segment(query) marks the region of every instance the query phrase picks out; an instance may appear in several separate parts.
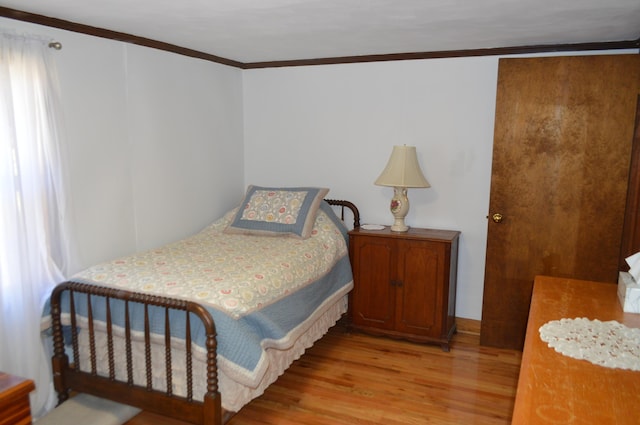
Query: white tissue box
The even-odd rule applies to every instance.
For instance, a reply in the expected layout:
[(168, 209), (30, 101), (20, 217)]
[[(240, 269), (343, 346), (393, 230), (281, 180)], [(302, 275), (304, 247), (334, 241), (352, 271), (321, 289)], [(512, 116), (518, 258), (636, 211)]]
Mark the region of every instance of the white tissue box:
[(617, 291), (619, 300), (624, 312), (636, 313), (640, 313), (640, 284), (638, 284), (628, 272), (619, 272), (618, 287)]

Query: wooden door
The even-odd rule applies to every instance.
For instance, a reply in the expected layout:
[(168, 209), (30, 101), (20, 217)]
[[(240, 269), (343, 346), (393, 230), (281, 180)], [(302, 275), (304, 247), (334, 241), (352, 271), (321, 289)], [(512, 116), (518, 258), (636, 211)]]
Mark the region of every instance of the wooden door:
[(640, 56), (636, 55), (594, 56), (504, 59), (499, 64), (485, 279), (481, 328), (481, 344), (520, 349), (523, 345), (534, 276), (545, 275), (616, 283), (624, 217), (632, 139), (640, 72)]

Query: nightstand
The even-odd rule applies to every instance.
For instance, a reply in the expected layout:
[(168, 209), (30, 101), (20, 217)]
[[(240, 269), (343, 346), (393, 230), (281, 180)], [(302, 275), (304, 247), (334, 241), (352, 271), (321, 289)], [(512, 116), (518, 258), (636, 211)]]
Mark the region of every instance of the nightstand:
[(1, 372), (0, 373), (0, 425), (25, 425), (32, 424), (29, 397), (29, 393), (35, 389), (33, 381), (21, 378)]
[(354, 277), (354, 287), (350, 301), (350, 324), (352, 328), (373, 334), (405, 339), (417, 342), (439, 344), (444, 351), (449, 351), (449, 343), (456, 329), (455, 320), (455, 309), (458, 243), (460, 232), (456, 231), (413, 228), (406, 232), (392, 232), (388, 226), (381, 230), (365, 230), (360, 228), (350, 231), (350, 254)]

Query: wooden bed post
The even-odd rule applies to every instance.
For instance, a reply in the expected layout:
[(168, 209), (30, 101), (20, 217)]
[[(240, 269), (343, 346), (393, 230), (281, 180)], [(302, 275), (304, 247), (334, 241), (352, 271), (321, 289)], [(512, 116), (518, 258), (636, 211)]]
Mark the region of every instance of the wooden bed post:
[(220, 397), (215, 395), (210, 395), (206, 394), (204, 398), (203, 415), (203, 425), (223, 425), (221, 410), (222, 412)]
[[(68, 369), (69, 365), (68, 357), (65, 352), (64, 344), (64, 340), (62, 332), (53, 332), (53, 343), (54, 353), (52, 359), (52, 367), (54, 387), (58, 394), (58, 405), (69, 399), (69, 390), (65, 382), (64, 371)], [(61, 315), (60, 300), (62, 291), (67, 288), (63, 284), (56, 287), (52, 293), (51, 300), (51, 317), (53, 329), (62, 329), (61, 322)]]
[(221, 398), (218, 389), (217, 348), (215, 325), (212, 318), (201, 305), (194, 303), (190, 305), (190, 310), (196, 312), (197, 314), (205, 324), (207, 329), (214, 331), (207, 333), (206, 345), (207, 351), (206, 367), (207, 371), (206, 384), (207, 391), (204, 396), (203, 403), (203, 425), (222, 425), (222, 415)]

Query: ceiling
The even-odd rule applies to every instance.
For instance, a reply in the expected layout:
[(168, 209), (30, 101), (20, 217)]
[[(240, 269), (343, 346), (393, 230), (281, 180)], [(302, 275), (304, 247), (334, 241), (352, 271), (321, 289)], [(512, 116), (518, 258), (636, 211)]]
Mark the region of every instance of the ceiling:
[(640, 0), (92, 0), (0, 0), (0, 6), (90, 26), (147, 38), (243, 63), (344, 57), (546, 45), (629, 41), (640, 39)]

